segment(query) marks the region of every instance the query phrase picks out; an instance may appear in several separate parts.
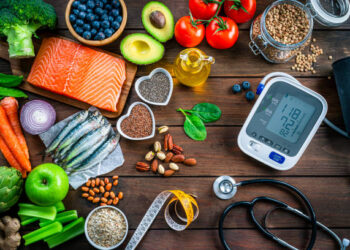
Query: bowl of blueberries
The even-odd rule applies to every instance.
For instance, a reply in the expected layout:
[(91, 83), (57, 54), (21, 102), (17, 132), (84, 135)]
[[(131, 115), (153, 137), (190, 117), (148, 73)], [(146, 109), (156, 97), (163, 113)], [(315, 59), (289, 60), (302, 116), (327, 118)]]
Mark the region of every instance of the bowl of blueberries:
[(72, 35), (82, 43), (92, 46), (102, 46), (110, 43), (116, 40), (122, 33), (125, 27), (127, 19), (127, 11), (126, 6), (123, 0), (70, 0), (67, 6), (65, 15), (66, 23)]

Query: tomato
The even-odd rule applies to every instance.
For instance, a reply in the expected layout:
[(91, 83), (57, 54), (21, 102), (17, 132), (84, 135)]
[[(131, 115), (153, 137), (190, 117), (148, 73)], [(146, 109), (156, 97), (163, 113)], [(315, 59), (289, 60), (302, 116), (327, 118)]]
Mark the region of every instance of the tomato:
[(185, 47), (194, 47), (201, 43), (204, 38), (205, 34), (205, 28), (203, 24), (195, 24), (195, 19), (191, 20), (191, 16), (184, 16), (178, 20), (175, 26), (175, 38), (177, 42), (181, 45)]
[(231, 19), (226, 17), (218, 17), (220, 18), (216, 18), (210, 22), (206, 29), (206, 37), (207, 41), (211, 47), (218, 49), (227, 49), (233, 46), (237, 40), (238, 38), (239, 32), (237, 24)]
[(225, 14), (236, 22), (239, 23), (243, 23), (247, 22), (252, 19), (255, 13), (256, 9), (256, 0), (239, 0), (241, 1), (234, 0), (236, 1), (230, 0), (226, 0), (224, 4), (224, 10)]
[[(195, 18), (204, 20), (208, 20), (214, 16), (217, 10), (219, 5), (216, 3), (208, 3), (208, 0), (189, 0), (189, 7), (190, 11)], [(218, 0), (220, 1), (222, 0)]]

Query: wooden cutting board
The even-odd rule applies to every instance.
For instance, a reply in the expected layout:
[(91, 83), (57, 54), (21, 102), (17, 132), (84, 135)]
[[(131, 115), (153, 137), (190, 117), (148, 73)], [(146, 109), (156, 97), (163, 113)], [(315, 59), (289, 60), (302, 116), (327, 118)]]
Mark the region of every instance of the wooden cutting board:
[[(48, 91), (35, 86), (30, 84), (25, 80), (30, 72), (31, 66), (34, 62), (34, 58), (26, 59), (9, 59), (8, 50), (8, 45), (4, 42), (0, 42), (0, 58), (10, 61), (12, 72), (15, 75), (23, 75), (24, 79), (23, 83), (18, 87), (29, 92), (43, 96), (57, 101), (62, 102), (75, 107), (87, 110), (91, 105), (71, 98)], [(117, 112), (113, 112), (104, 110), (100, 110), (102, 114), (106, 117), (111, 118), (116, 118), (120, 116), (123, 111), (126, 102), (136, 74), (137, 70), (137, 66), (129, 62), (125, 61), (126, 63), (126, 79), (123, 85), (119, 100), (117, 106)], [(122, 56), (101, 49), (93, 48), (94, 49), (111, 55), (123, 59)], [(40, 42), (35, 42), (34, 45), (37, 53), (40, 46)], [(64, 39), (71, 40), (63, 37), (59, 37)]]

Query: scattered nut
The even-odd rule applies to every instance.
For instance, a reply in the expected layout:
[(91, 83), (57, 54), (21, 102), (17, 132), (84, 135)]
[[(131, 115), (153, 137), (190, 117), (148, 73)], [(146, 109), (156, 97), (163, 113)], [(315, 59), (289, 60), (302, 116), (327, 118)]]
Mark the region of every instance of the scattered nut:
[(179, 171), (179, 166), (175, 163), (170, 163), (169, 166), (169, 168), (175, 171)]
[(197, 162), (195, 158), (187, 158), (189, 159), (185, 159), (183, 163), (188, 166), (194, 166), (198, 163)]
[(165, 160), (166, 156), (164, 152), (161, 151), (157, 153), (157, 155), (158, 159), (163, 160), (161, 161)]
[(151, 151), (147, 153), (145, 157), (146, 162), (147, 161), (150, 161), (154, 158), (155, 154), (153, 151)]
[(156, 159), (154, 159), (151, 165), (151, 168), (152, 172), (156, 173), (158, 168), (158, 160)]
[(174, 146), (173, 142), (173, 138), (169, 133), (168, 142), (168, 148), (169, 150), (173, 150), (173, 144)]
[(179, 163), (184, 162), (185, 158), (186, 157), (182, 154), (177, 154), (179, 155), (174, 155), (171, 160), (172, 162)]
[(150, 169), (150, 168), (149, 164), (142, 162), (137, 162), (136, 167), (137, 170), (143, 172), (149, 171)]
[(159, 135), (160, 134), (166, 133), (169, 129), (169, 127), (167, 126), (162, 126), (158, 128)]
[(166, 155), (166, 157), (164, 161), (165, 163), (169, 163), (172, 158), (174, 155), (172, 152), (168, 152)]
[(164, 137), (164, 150), (167, 151), (168, 149), (168, 140), (170, 135), (168, 134), (167, 133)]
[(161, 143), (158, 141), (157, 140), (154, 144), (154, 150), (156, 153), (160, 151), (161, 151)]
[(167, 170), (165, 171), (163, 176), (165, 177), (169, 177), (173, 175), (175, 172), (176, 171), (169, 169), (171, 170)]
[(330, 60), (334, 59), (333, 58), (331, 55), (327, 58)]
[(158, 173), (162, 175), (165, 173), (165, 168), (160, 164), (158, 167)]

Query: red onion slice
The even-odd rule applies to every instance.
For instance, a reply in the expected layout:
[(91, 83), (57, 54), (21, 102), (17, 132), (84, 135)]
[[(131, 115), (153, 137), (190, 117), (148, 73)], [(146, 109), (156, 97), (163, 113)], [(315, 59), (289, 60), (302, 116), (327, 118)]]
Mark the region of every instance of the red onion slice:
[(37, 135), (47, 131), (55, 122), (56, 118), (56, 113), (52, 105), (45, 101), (41, 100), (34, 100), (28, 102), (22, 107), (20, 115), (20, 119), (22, 127), (26, 132), (33, 135)]

